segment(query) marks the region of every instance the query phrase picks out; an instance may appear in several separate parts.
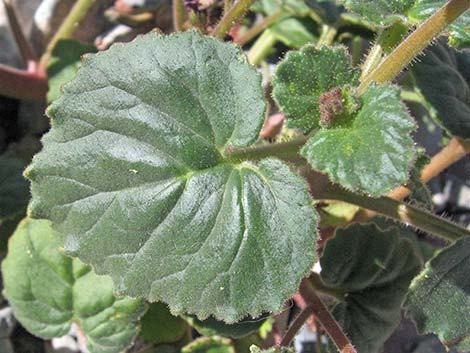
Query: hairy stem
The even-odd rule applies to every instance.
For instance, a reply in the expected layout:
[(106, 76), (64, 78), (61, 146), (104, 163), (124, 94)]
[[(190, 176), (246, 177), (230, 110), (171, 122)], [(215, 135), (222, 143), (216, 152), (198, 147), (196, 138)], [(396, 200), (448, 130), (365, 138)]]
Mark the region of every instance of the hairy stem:
[(272, 24), (276, 22), (283, 14), (283, 10), (279, 10), (270, 15), (264, 18), (258, 23), (251, 27), (248, 31), (238, 38), (236, 42), (241, 46), (246, 44), (268, 27)]
[(52, 52), (58, 42), (62, 39), (66, 39), (71, 37), (77, 26), (86, 14), (95, 1), (93, 0), (77, 0), (70, 12), (62, 23), (58, 30), (48, 44), (44, 53), (41, 58), (39, 62), (39, 67), (45, 70), (52, 54)]
[(454, 223), (411, 205), (387, 197), (373, 198), (354, 193), (343, 189), (336, 185), (328, 183), (323, 183), (323, 186), (312, 190), (314, 198), (318, 200), (338, 200), (347, 202), (389, 217), (407, 225), (411, 225), (419, 229), (440, 237), (448, 241), (454, 241), (465, 236), (470, 236), (470, 230), (469, 230)]
[(256, 41), (250, 49), (247, 55), (249, 61), (252, 65), (256, 65), (260, 63), (269, 53), (277, 41), (274, 35), (269, 31), (264, 31), (263, 33)]
[(279, 345), (287, 347), (291, 344), (296, 335), (303, 325), (313, 313), (313, 305), (309, 304), (299, 313), (290, 326), (285, 334), (282, 338)]
[[(458, 161), (470, 152), (470, 140), (461, 140), (455, 137), (443, 148), (443, 149), (432, 158), (429, 164), (424, 167), (421, 173), (421, 180), (425, 183), (432, 179), (453, 164)], [(391, 192), (386, 196), (397, 200), (401, 200), (409, 196), (411, 192), (408, 188), (401, 186)], [(371, 217), (373, 214), (369, 214)]]
[(31, 45), (27, 39), (20, 25), (14, 8), (11, 0), (3, 0), (5, 11), (7, 15), (12, 32), (19, 49), (21, 55), (25, 63), (27, 64), (31, 61), (35, 62), (37, 61), (37, 57)]
[(218, 38), (223, 39), (229, 31), (234, 24), (238, 21), (245, 15), (249, 8), (254, 2), (256, 0), (238, 0), (224, 15), (212, 33), (212, 35)]
[(465, 11), (470, 8), (470, 0), (451, 0), (427, 20), (423, 23), (385, 58), (371, 73), (364, 78), (358, 88), (359, 95), (363, 93), (372, 82), (384, 83), (393, 79), (438, 35), (441, 31), (461, 15)]
[(175, 31), (182, 31), (185, 20), (186, 10), (184, 5), (183, 0), (173, 0), (172, 2), (173, 18), (173, 26)]
[(0, 64), (0, 95), (4, 95), (9, 97), (21, 99), (41, 101), (45, 99), (48, 88), (47, 77), (41, 71), (31, 72), (10, 67)]
[(314, 287), (308, 278), (304, 278), (301, 283), (300, 288), (300, 293), (307, 304), (307, 306), (312, 306), (314, 316), (315, 316), (337, 347), (340, 353), (357, 353), (354, 347), (341, 328), (338, 323), (333, 317), (321, 299), (316, 292)]
[(324, 24), (322, 27), (321, 34), (319, 39), (317, 43), (317, 46), (327, 45), (331, 45), (333, 42), (338, 32), (337, 28), (336, 27)]
[(304, 145), (308, 138), (303, 136), (284, 143), (266, 144), (245, 148), (236, 149), (234, 148), (226, 149), (225, 154), (226, 160), (239, 162), (246, 160), (257, 160), (268, 157), (276, 157), (288, 161), (297, 162), (302, 159), (298, 152), (300, 148)]

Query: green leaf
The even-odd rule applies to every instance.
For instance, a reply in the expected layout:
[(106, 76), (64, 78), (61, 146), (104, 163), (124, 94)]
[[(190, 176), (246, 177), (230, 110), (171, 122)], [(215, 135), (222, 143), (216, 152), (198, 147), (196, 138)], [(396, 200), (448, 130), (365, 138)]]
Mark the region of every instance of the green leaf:
[(25, 328), (32, 333), (45, 339), (63, 336), (69, 331), (72, 322), (76, 322), (81, 328), (87, 339), (87, 349), (93, 353), (112, 353), (123, 350), (132, 343), (138, 331), (138, 320), (145, 310), (143, 301), (126, 297), (118, 298), (113, 295), (113, 286), (110, 278), (95, 275), (89, 267), (79, 261), (66, 257), (59, 252), (59, 248), (62, 243), (61, 235), (52, 230), (48, 221), (26, 219), (21, 222), (10, 241), (8, 257), (2, 262), (2, 273), (5, 287), (4, 293), (13, 309), (16, 317)]
[(411, 241), (400, 236), (398, 228), (392, 227), (382, 230), (374, 224), (356, 224), (344, 229), (338, 229), (334, 238), (327, 242), (323, 255), (320, 260), (322, 270), (321, 275), (326, 285), (345, 293), (344, 300), (335, 305), (332, 313), (339, 322), (356, 347), (358, 352), (365, 353), (374, 353), (378, 351), (384, 342), (397, 326), (400, 319), (401, 305), (406, 293), (409, 284), (420, 268), (420, 259), (415, 255)]
[(51, 58), (47, 66), (47, 72), (49, 88), (47, 96), (47, 100), (49, 103), (57, 99), (61, 94), (61, 89), (63, 85), (73, 79), (79, 66), (81, 56), (87, 53), (92, 53), (96, 52), (96, 48), (93, 45), (83, 44), (75, 40), (66, 39), (64, 40), (60, 40), (53, 49)]
[(205, 337), (199, 338), (182, 348), (181, 352), (184, 353), (235, 353), (235, 350), (231, 343), (230, 339), (226, 339), (215, 336), (216, 337)]
[(439, 123), (453, 135), (464, 138), (470, 138), (470, 51), (466, 50), (459, 52), (443, 43), (439, 42), (425, 50), (425, 55), (420, 58), (420, 62), (415, 64), (412, 68), (412, 72), (418, 87), (433, 109), (437, 112), (436, 116)]
[(150, 305), (147, 311), (140, 321), (141, 327), (140, 337), (144, 340), (156, 344), (154, 345), (174, 343), (182, 340), (186, 333), (188, 328), (187, 324), (182, 318), (172, 315), (165, 304), (157, 302)]
[[(449, 43), (458, 47), (470, 46), (470, 11), (466, 11), (451, 24), (447, 28), (446, 30), (449, 35)], [(412, 22), (420, 22), (427, 19), (447, 3), (447, 0), (416, 0), (412, 8), (408, 11), (407, 15)]]
[(113, 46), (110, 50), (86, 58), (75, 79), (65, 87), (64, 93), (49, 109), (53, 127), (43, 140), (44, 148), (35, 158), (27, 173), (32, 180), (33, 200), (29, 210), (34, 217), (51, 219), (55, 227), (67, 236), (65, 250), (92, 265), (98, 273), (111, 275), (118, 290), (131, 296), (143, 296), (149, 300), (167, 302), (173, 313), (189, 312), (203, 319), (211, 316), (232, 323), (248, 315), (255, 317), (266, 311), (279, 311), (286, 299), (295, 292), (300, 281), (315, 261), (316, 217), (305, 182), (280, 161), (267, 158), (256, 165), (248, 162), (235, 164), (224, 158), (224, 151), (231, 146), (248, 146), (257, 139), (264, 116), (263, 92), (259, 75), (236, 46), (191, 31), (167, 36), (151, 32), (127, 44)]
[(289, 47), (298, 49), (308, 43), (314, 42), (318, 39), (312, 32), (309, 26), (309, 19), (301, 19), (293, 17), (289, 17), (281, 19), (267, 29), (266, 30), (273, 34), (276, 39), (284, 44)]
[(408, 173), (414, 158), (413, 139), (409, 136), (416, 126), (412, 118), (408, 115), (406, 107), (400, 100), (400, 93), (397, 88), (387, 85), (378, 86), (373, 85), (361, 96), (362, 106), (353, 118), (352, 123), (321, 130), (312, 137), (300, 152), (316, 170), (328, 174), (331, 180), (349, 189), (366, 193), (374, 197), (382, 195), (405, 182), (408, 178)]
[(265, 322), (265, 318), (260, 318), (256, 319), (250, 318), (246, 318), (234, 324), (227, 324), (211, 317), (205, 320), (199, 320), (195, 317), (190, 315), (186, 315), (185, 318), (191, 326), (195, 328), (200, 333), (205, 336), (220, 336), (238, 339), (257, 331)]
[(357, 85), (360, 71), (351, 68), (351, 58), (344, 47), (323, 47), (307, 46), (298, 51), (290, 51), (279, 65), (273, 81), (273, 95), (281, 109), (286, 116), (288, 126), (301, 129), (306, 133), (318, 127), (320, 119), (319, 99), (322, 94), (336, 87), (340, 87), (349, 84), (353, 86)]
[(470, 351), (470, 318), (468, 314), (470, 310), (470, 280), (467, 272), (470, 267), (470, 238), (466, 237), (459, 240), (449, 247), (440, 252), (426, 264), (425, 269), (412, 281), (406, 303), (408, 313), (416, 323), (420, 332), (425, 333), (431, 332), (436, 333), (446, 346), (455, 348), (460, 351)]
[(263, 350), (253, 345), (253, 346), (250, 347), (250, 352), (253, 353), (292, 353), (295, 352), (291, 349), (284, 347), (273, 347), (266, 350)]
[(421, 173), (423, 168), (430, 162), (430, 158), (426, 155), (424, 149), (421, 148), (417, 150), (417, 157), (413, 167), (410, 172), (410, 178), (406, 185), (411, 191), (410, 198), (419, 205), (423, 206), (426, 209), (432, 211), (433, 209), (432, 195), (425, 182), (421, 181)]
[(29, 162), (29, 160), (18, 157), (13, 153), (5, 152), (0, 157), (0, 223), (17, 215), (25, 211), (30, 198), (29, 183), (23, 176), (23, 171)]
[(406, 18), (403, 15), (409, 8), (413, 6), (415, 0), (340, 0), (349, 10), (359, 14), (368, 20), (383, 25), (389, 25), (398, 20)]

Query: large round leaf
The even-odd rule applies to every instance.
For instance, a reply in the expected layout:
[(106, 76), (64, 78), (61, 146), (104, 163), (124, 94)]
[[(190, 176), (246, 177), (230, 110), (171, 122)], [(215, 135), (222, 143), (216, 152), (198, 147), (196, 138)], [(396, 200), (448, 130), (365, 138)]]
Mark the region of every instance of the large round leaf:
[(248, 64), (244, 55), (233, 45), (191, 31), (170, 36), (149, 33), (129, 44), (113, 46), (109, 51), (86, 57), (74, 81), (65, 86), (64, 93), (49, 109), (53, 129), (43, 138), (44, 148), (35, 158), (26, 175), (32, 180), (33, 200), (30, 209), (32, 216), (51, 219), (56, 227), (67, 236), (65, 250), (93, 265), (97, 272), (111, 275), (118, 290), (133, 296), (143, 296), (152, 301), (161, 300), (168, 303), (173, 313), (190, 312), (202, 319), (210, 315), (231, 323), (247, 315), (256, 316), (265, 311), (280, 310), (284, 301), (296, 290), (301, 277), (307, 273), (315, 259), (316, 218), (305, 183), (282, 162), (270, 159), (257, 164), (232, 162), (223, 156), (229, 146), (248, 146), (257, 139), (265, 107), (260, 75)]

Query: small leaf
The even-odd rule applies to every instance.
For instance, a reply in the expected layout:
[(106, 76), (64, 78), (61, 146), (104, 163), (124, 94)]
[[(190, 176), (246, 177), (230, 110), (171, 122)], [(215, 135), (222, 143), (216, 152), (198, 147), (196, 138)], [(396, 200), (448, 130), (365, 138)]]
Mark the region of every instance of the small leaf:
[(432, 211), (433, 209), (432, 195), (425, 182), (421, 181), (421, 174), (422, 170), (430, 161), (429, 157), (425, 153), (424, 149), (417, 149), (417, 157), (413, 167), (410, 172), (410, 178), (406, 185), (411, 191), (410, 199), (422, 206), (426, 209)]
[(309, 19), (304, 19), (291, 17), (281, 19), (267, 29), (277, 40), (281, 42), (288, 47), (297, 49), (309, 43), (315, 42), (317, 38), (312, 32), (310, 26)]
[[(447, 27), (446, 31), (449, 35), (449, 44), (459, 47), (470, 46), (470, 11), (466, 11)], [(447, 0), (415, 0), (414, 4), (407, 14), (409, 18), (412, 22), (420, 22), (427, 19), (447, 3)]]
[(49, 103), (58, 98), (61, 94), (61, 89), (63, 85), (73, 79), (79, 66), (81, 56), (87, 53), (92, 53), (96, 52), (96, 48), (92, 45), (86, 45), (74, 40), (67, 39), (63, 40), (60, 40), (53, 49), (51, 58), (47, 66), (47, 72), (49, 88), (47, 95), (47, 100)]
[(319, 101), (322, 94), (336, 87), (340, 87), (349, 84), (353, 86), (357, 85), (360, 72), (351, 68), (351, 59), (344, 47), (322, 47), (318, 49), (314, 46), (306, 46), (299, 51), (289, 52), (278, 68), (273, 81), (273, 95), (287, 119), (287, 126), (298, 128), (306, 132), (319, 127), (320, 116)]
[(300, 152), (316, 170), (328, 174), (331, 180), (349, 189), (360, 191), (375, 196), (380, 196), (405, 182), (408, 178), (408, 171), (414, 158), (413, 141), (409, 134), (416, 128), (415, 123), (400, 100), (400, 94), (398, 89), (387, 85), (379, 86), (371, 85), (361, 98), (362, 106), (353, 118), (352, 123), (321, 130), (312, 137)]
[(284, 347), (273, 347), (266, 350), (263, 350), (255, 346), (251, 346), (250, 348), (250, 352), (253, 353), (291, 353), (295, 352), (291, 349)]
[(145, 310), (145, 305), (141, 300), (124, 297), (119, 299), (113, 295), (113, 287), (111, 279), (94, 274), (89, 267), (76, 260), (64, 256), (58, 250), (62, 240), (62, 236), (52, 230), (48, 221), (26, 219), (20, 224), (10, 241), (8, 257), (2, 262), (2, 273), (5, 287), (4, 292), (17, 318), (24, 327), (33, 334), (46, 339), (63, 336), (69, 331), (72, 321), (77, 323), (87, 338), (87, 349), (93, 353), (112, 353), (123, 350), (132, 343), (138, 331), (138, 320)]
[(157, 302), (150, 305), (147, 311), (140, 321), (141, 327), (140, 337), (145, 341), (153, 343), (154, 345), (174, 343), (180, 341), (186, 334), (188, 327), (186, 323), (182, 318), (172, 315), (165, 304)]
[(333, 313), (359, 352), (364, 353), (374, 353), (378, 351), (384, 342), (397, 326), (400, 319), (401, 305), (406, 293), (409, 284), (420, 268), (420, 260), (415, 254), (411, 242), (399, 235), (398, 227), (390, 227), (383, 231), (374, 224), (357, 224), (344, 229), (337, 229), (335, 237), (327, 242), (323, 255), (320, 260), (322, 270), (321, 275), (326, 285), (345, 293), (344, 300), (334, 306)]
[(251, 318), (246, 318), (234, 324), (227, 324), (222, 321), (216, 320), (211, 317), (202, 321), (193, 316), (187, 315), (185, 318), (191, 326), (195, 328), (200, 333), (205, 336), (220, 336), (238, 339), (246, 336), (258, 330), (263, 325), (266, 320), (265, 318), (259, 318), (255, 319)]
[(470, 351), (470, 318), (468, 314), (470, 310), (470, 279), (468, 275), (468, 268), (470, 268), (470, 238), (466, 237), (459, 240), (449, 247), (443, 250), (427, 263), (425, 268), (413, 281), (410, 287), (406, 303), (407, 310), (412, 319), (416, 322), (419, 331), (423, 333), (436, 333), (446, 346), (455, 348), (459, 351)]
[(203, 319), (211, 316), (232, 323), (248, 315), (256, 317), (266, 311), (279, 311), (286, 299), (295, 292), (301, 279), (310, 269), (316, 258), (316, 216), (305, 182), (282, 162), (270, 158), (257, 164), (232, 162), (223, 156), (227, 148), (233, 146), (249, 146), (257, 139), (264, 116), (265, 105), (260, 76), (237, 47), (192, 31), (166, 36), (152, 32), (130, 43), (117, 45), (106, 51), (86, 58), (75, 79), (65, 87), (63, 95), (49, 108), (53, 128), (43, 139), (44, 148), (35, 158), (26, 175), (33, 180), (30, 212), (34, 217), (51, 219), (58, 230), (66, 235), (65, 250), (94, 267), (98, 273), (111, 275), (118, 290), (130, 296), (168, 303), (172, 313), (192, 313)]
[(215, 336), (216, 337), (205, 337), (199, 338), (182, 348), (181, 352), (184, 353), (235, 353), (235, 350), (231, 343), (230, 339), (226, 339)]
[(29, 183), (27, 179), (23, 177), (23, 171), (29, 162), (27, 159), (21, 158), (10, 152), (6, 152), (0, 155), (0, 223), (9, 219), (21, 213), (24, 213), (30, 198)]
[(351, 11), (359, 14), (370, 21), (383, 25), (389, 25), (398, 20), (406, 18), (402, 15), (413, 5), (415, 0), (339, 0)]
[(412, 68), (412, 73), (415, 78), (417, 86), (432, 107), (437, 113), (438, 122), (453, 135), (463, 138), (470, 138), (470, 51), (466, 50), (459, 52), (443, 43), (439, 42), (425, 50), (425, 54)]

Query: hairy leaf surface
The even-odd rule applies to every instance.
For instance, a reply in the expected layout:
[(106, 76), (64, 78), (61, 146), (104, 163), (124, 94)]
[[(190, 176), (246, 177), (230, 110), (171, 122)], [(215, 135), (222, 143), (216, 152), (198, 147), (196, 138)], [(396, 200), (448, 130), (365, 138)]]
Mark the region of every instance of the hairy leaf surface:
[(253, 353), (293, 353), (293, 350), (286, 347), (273, 347), (266, 350), (263, 350), (255, 346), (251, 346), (250, 348), (250, 352)]
[(414, 252), (411, 241), (400, 236), (398, 228), (391, 227), (383, 231), (374, 224), (357, 224), (344, 229), (338, 229), (334, 238), (328, 241), (320, 261), (322, 269), (321, 275), (326, 285), (341, 291), (345, 293), (344, 300), (335, 305), (332, 312), (360, 353), (376, 353), (388, 337), (399, 323), (401, 306), (408, 288), (409, 284), (420, 268), (420, 261)]
[(466, 50), (459, 52), (443, 43), (439, 42), (425, 50), (425, 55), (421, 57), (419, 62), (412, 67), (412, 73), (420, 90), (434, 110), (437, 112), (436, 116), (439, 123), (453, 135), (464, 138), (470, 138), (470, 51)]
[(369, 20), (384, 25), (388, 25), (400, 18), (400, 15), (404, 14), (413, 4), (415, 0), (339, 0), (350, 10), (359, 14)]
[(306, 132), (319, 127), (320, 114), (319, 105), (320, 95), (336, 87), (340, 87), (349, 84), (353, 86), (357, 85), (360, 71), (351, 68), (351, 60), (345, 48), (341, 47), (323, 47), (307, 46), (298, 51), (290, 51), (278, 67), (273, 82), (273, 96), (286, 116), (288, 126), (298, 128)]
[(446, 346), (453, 347), (459, 351), (470, 351), (470, 318), (468, 314), (470, 310), (470, 281), (468, 273), (470, 266), (470, 238), (467, 237), (459, 240), (449, 247), (439, 253), (427, 263), (425, 269), (412, 281), (406, 303), (407, 309), (411, 317), (416, 323), (420, 332), (425, 333), (436, 333)]
[(284, 301), (292, 294), (315, 260), (316, 218), (304, 181), (279, 160), (268, 159), (256, 164), (246, 162), (234, 164), (223, 156), (228, 146), (249, 146), (257, 139), (264, 116), (265, 105), (259, 75), (236, 46), (190, 31), (169, 36), (150, 33), (129, 44), (113, 46), (109, 51), (86, 57), (74, 81), (65, 86), (64, 93), (49, 109), (53, 128), (43, 139), (44, 149), (35, 158), (27, 174), (32, 181), (33, 200), (30, 209), (34, 217), (51, 219), (55, 227), (66, 235), (65, 250), (93, 266), (98, 273), (111, 275), (118, 290), (131, 296), (142, 296), (151, 301), (165, 301), (174, 313), (190, 312), (202, 319), (212, 316), (232, 323), (248, 315), (256, 317), (264, 311), (280, 310)]
[(315, 169), (328, 174), (331, 180), (338, 183), (347, 188), (367, 193), (373, 196), (380, 196), (406, 181), (414, 156), (413, 141), (410, 134), (415, 128), (415, 123), (400, 100), (400, 94), (397, 88), (386, 85), (379, 86), (371, 85), (361, 98), (362, 104), (351, 124), (346, 124), (326, 129), (322, 129), (311, 138), (302, 149), (301, 153)]
[(138, 331), (138, 320), (145, 310), (145, 306), (142, 300), (124, 297), (118, 298), (113, 295), (113, 284), (109, 277), (97, 276), (90, 268), (79, 261), (66, 257), (58, 251), (62, 242), (61, 235), (53, 231), (48, 221), (25, 219), (19, 226), (10, 241), (8, 255), (2, 264), (2, 274), (5, 288), (4, 293), (14, 311), (15, 315), (24, 327), (32, 333), (45, 339), (62, 336), (68, 333), (72, 322), (76, 322), (87, 338), (87, 348), (94, 353), (112, 353), (123, 350), (132, 343)]

